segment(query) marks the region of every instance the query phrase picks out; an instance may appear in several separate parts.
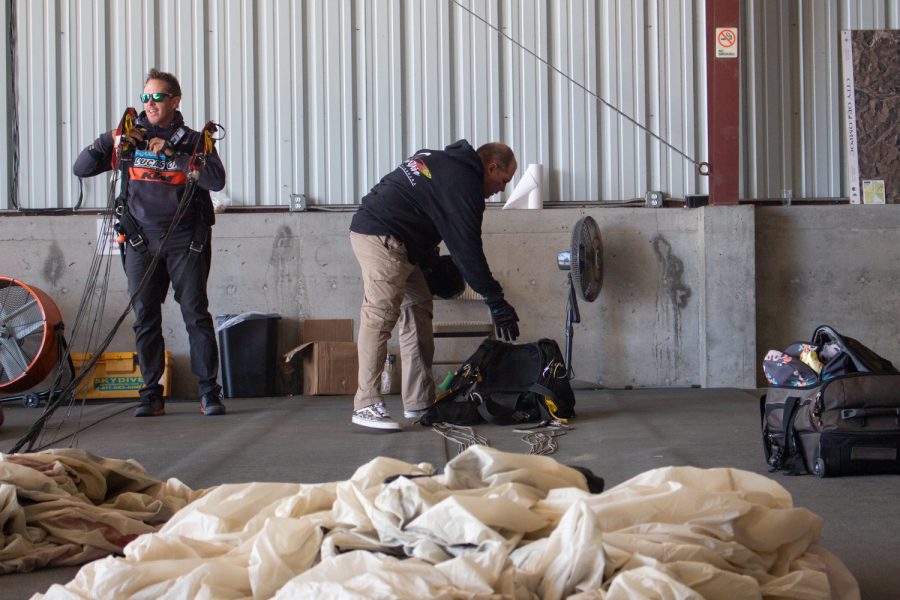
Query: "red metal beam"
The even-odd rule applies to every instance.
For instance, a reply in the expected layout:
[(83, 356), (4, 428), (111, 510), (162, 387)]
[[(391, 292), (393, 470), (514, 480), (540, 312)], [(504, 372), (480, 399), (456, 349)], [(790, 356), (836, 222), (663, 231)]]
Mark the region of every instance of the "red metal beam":
[(740, 58), (742, 47), (738, 35), (741, 0), (706, 0), (708, 137), (710, 171), (709, 194), (711, 204), (724, 205), (733, 205), (739, 202)]

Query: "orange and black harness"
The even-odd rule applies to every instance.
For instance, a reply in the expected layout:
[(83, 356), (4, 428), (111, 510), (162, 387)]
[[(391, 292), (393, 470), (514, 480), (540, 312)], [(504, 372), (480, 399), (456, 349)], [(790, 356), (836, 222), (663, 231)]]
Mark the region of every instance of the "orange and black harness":
[[(129, 181), (137, 171), (134, 165), (135, 147), (129, 136), (134, 129), (139, 128), (137, 111), (130, 106), (124, 113), (116, 130), (115, 137), (118, 141), (112, 156), (112, 168), (118, 170), (121, 184), (119, 193), (114, 203), (114, 210), (117, 217), (115, 228), (124, 266), (124, 256), (126, 251), (131, 250), (144, 254), (148, 252), (146, 236), (128, 208)], [(184, 273), (185, 275), (191, 271), (195, 262), (207, 244), (209, 229), (213, 219), (211, 211), (193, 201), (200, 170), (204, 168), (208, 157), (213, 151), (217, 140), (222, 138), (214, 136), (224, 128), (212, 121), (208, 121), (200, 132), (194, 145), (189, 161), (185, 187), (179, 200), (178, 220), (189, 203), (195, 212), (194, 229), (189, 248), (190, 255)], [(185, 134), (184, 128), (179, 127), (166, 142), (167, 147), (174, 149), (181, 141)]]

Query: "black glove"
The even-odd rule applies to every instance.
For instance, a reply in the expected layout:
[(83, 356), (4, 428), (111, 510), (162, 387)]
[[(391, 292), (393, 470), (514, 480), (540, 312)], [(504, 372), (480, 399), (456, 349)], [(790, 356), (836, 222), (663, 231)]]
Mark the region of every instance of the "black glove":
[(499, 299), (486, 302), (490, 309), (492, 320), (496, 328), (498, 337), (508, 342), (516, 340), (519, 336), (518, 317), (514, 308), (501, 296)]

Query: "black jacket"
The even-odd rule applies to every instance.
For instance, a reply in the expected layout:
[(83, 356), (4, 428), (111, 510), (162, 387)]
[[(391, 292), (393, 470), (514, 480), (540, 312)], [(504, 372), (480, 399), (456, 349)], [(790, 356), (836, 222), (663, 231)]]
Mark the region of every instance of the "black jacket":
[(370, 235), (391, 235), (405, 244), (410, 262), (421, 265), (443, 240), (466, 281), (474, 290), (489, 300), (502, 297), (502, 288), (492, 275), (483, 251), (481, 231), (485, 202), (483, 190), (483, 165), (477, 153), (466, 140), (459, 140), (442, 150), (420, 150), (379, 182), (363, 199), (351, 223), (350, 231)]
[[(175, 155), (170, 158), (144, 150), (136, 150), (133, 163), (129, 167), (129, 177), (127, 201), (129, 211), (144, 231), (166, 231), (172, 221), (187, 180), (188, 164), (198, 139), (201, 134), (186, 127), (181, 113), (177, 111), (173, 122), (168, 128), (160, 129), (150, 124), (142, 111), (135, 125), (146, 131), (142, 134), (145, 140), (157, 137), (173, 142)], [(109, 132), (105, 132), (79, 154), (73, 167), (74, 174), (79, 177), (90, 177), (111, 170), (111, 160), (113, 149), (113, 135)], [(207, 159), (206, 166), (201, 170), (194, 202), (210, 204), (209, 191), (219, 191), (225, 186), (225, 170), (215, 149)], [(186, 227), (191, 225), (196, 211), (187, 211), (181, 226)]]

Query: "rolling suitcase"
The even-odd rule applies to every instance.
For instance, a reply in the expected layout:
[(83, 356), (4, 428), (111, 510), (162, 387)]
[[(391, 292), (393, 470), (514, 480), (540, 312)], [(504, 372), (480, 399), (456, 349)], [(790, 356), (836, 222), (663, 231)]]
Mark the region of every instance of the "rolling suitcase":
[(816, 329), (809, 343), (800, 342), (792, 344), (775, 360), (764, 360), (763, 369), (771, 385), (760, 401), (763, 445), (766, 459), (771, 468), (793, 474), (814, 473), (821, 477), (854, 474), (900, 473), (900, 372), (888, 361), (855, 339), (840, 334), (830, 326), (822, 325)]
[(795, 474), (813, 473), (821, 477), (848, 475), (900, 473), (900, 373), (853, 373), (807, 387), (770, 387), (760, 401), (763, 445), (766, 459), (772, 470)]

